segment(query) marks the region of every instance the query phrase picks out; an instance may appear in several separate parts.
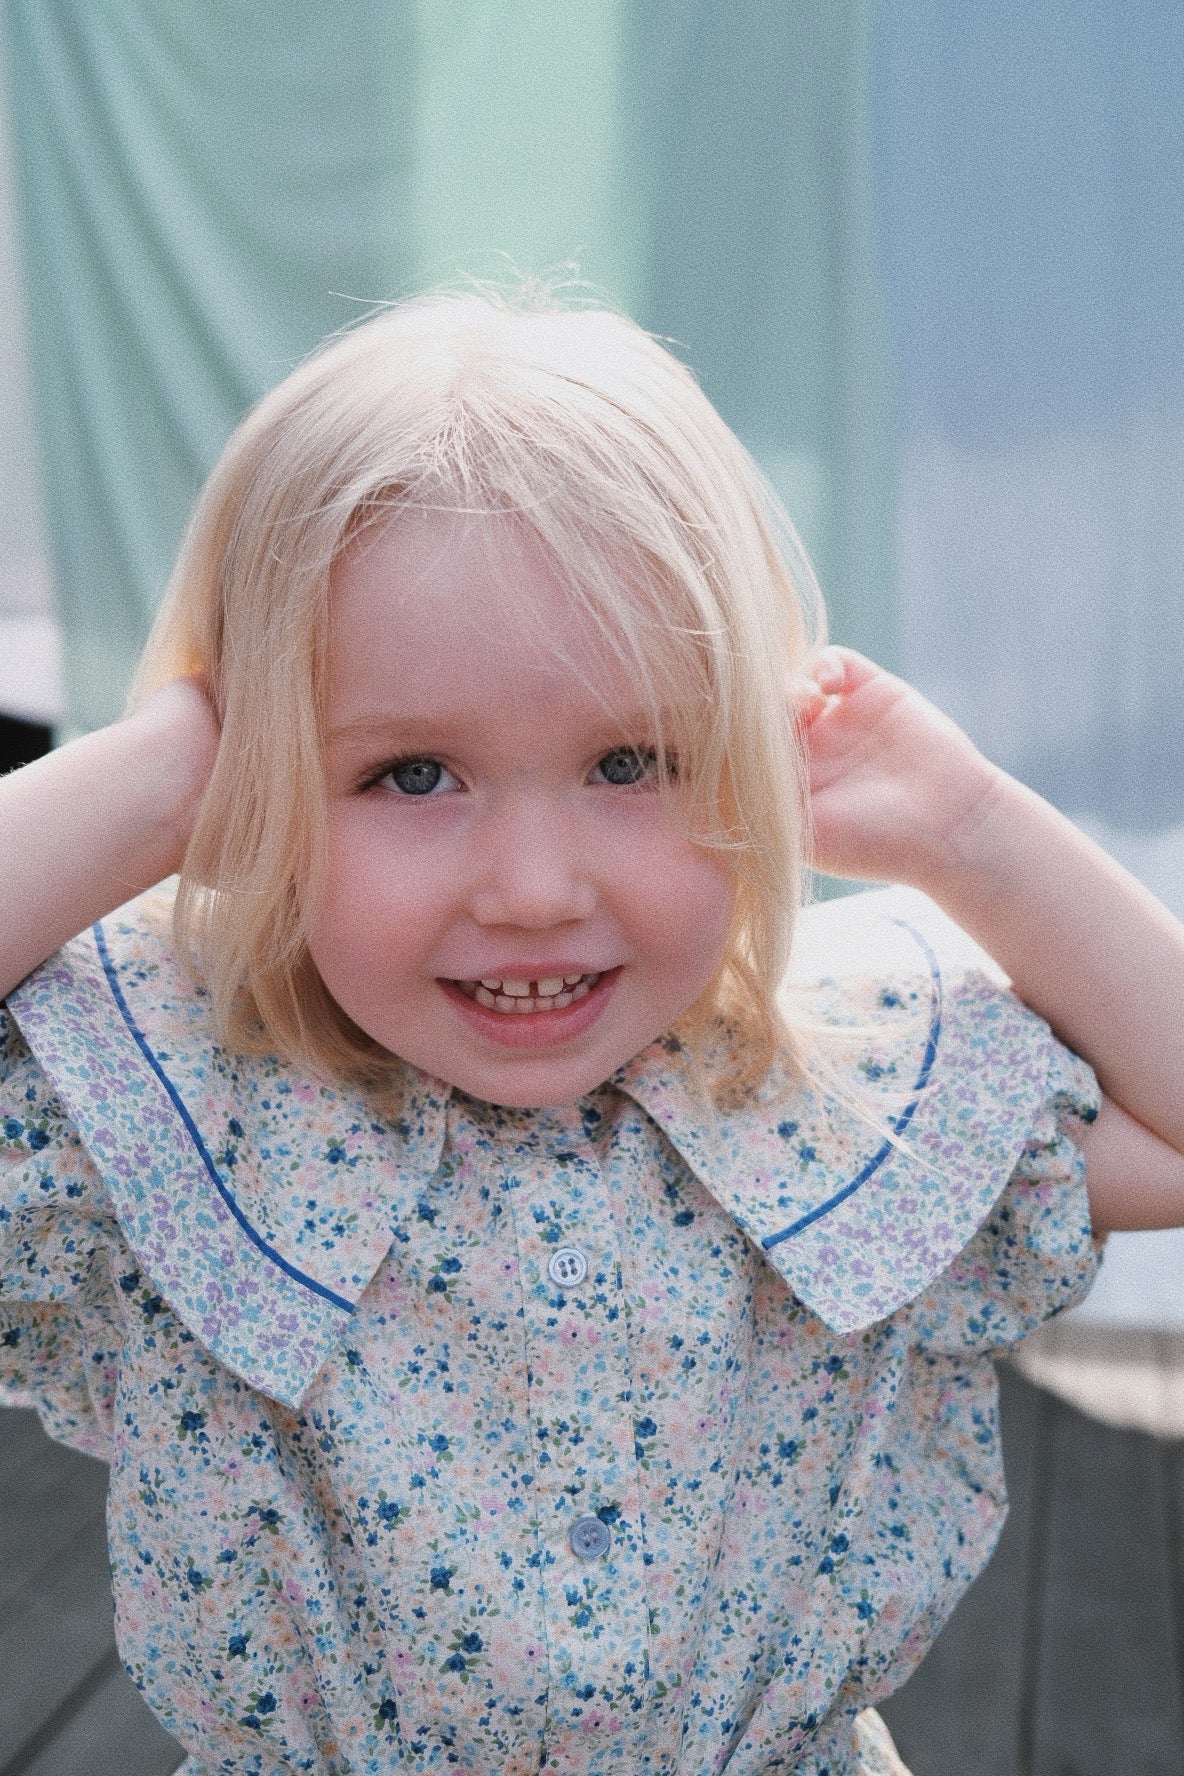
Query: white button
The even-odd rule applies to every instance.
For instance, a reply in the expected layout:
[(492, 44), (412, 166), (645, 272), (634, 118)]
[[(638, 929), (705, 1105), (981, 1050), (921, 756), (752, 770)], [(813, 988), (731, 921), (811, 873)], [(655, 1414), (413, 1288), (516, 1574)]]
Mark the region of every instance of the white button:
[(576, 1519), (571, 1525), (568, 1534), (569, 1543), (574, 1553), (581, 1559), (592, 1559), (602, 1557), (608, 1550), (611, 1544), (611, 1531), (598, 1517), (587, 1516)]
[(588, 1264), (585, 1255), (577, 1248), (570, 1246), (561, 1246), (553, 1253), (548, 1264), (548, 1274), (552, 1282), (564, 1288), (574, 1287), (583, 1281), (587, 1274)]

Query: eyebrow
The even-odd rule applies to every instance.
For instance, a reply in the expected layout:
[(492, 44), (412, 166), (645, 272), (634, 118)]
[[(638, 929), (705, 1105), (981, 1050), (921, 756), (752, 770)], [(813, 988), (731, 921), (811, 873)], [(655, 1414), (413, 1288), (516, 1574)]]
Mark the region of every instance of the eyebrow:
[[(346, 753), (372, 753), (393, 758), (402, 753), (457, 753), (474, 734), (472, 718), (439, 718), (435, 716), (361, 716), (328, 729), (324, 748), (343, 748)], [(647, 711), (630, 709), (622, 718), (606, 710), (604, 722), (590, 727), (584, 738), (590, 749), (601, 748), (608, 752), (615, 746), (649, 746), (656, 741)], [(676, 736), (668, 713), (665, 720), (667, 749), (676, 747)]]
[[(379, 714), (371, 716), (363, 715), (338, 725), (326, 732), (326, 744), (339, 743), (388, 747), (412, 744), (416, 747), (443, 747), (472, 732), (473, 722), (470, 716), (447, 717)], [(652, 726), (648, 712), (637, 709), (618, 716), (606, 709), (603, 724), (597, 724), (597, 732), (608, 745), (620, 742), (623, 737), (650, 739)], [(662, 716), (668, 737), (674, 725), (667, 710)]]
[(359, 717), (334, 727), (326, 733), (326, 743), (338, 741), (380, 744), (397, 744), (402, 739), (414, 738), (416, 744), (439, 744), (453, 737), (467, 725), (463, 722), (428, 717), (375, 715)]

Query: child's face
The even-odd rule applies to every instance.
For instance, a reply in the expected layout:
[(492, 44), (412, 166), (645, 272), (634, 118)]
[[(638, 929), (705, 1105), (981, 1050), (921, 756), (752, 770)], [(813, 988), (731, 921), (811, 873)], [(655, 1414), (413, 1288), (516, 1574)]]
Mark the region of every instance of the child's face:
[(717, 971), (730, 926), (735, 885), (719, 858), (691, 844), (669, 819), (646, 750), (653, 737), (622, 669), (531, 546), (498, 517), (463, 519), (429, 513), (402, 515), (349, 549), (334, 570), (327, 684), (328, 859), (325, 892), (310, 939), (311, 955), (330, 993), (356, 1024), (387, 1049), (474, 1096), (508, 1106), (568, 1103), (599, 1084), (688, 1010)]

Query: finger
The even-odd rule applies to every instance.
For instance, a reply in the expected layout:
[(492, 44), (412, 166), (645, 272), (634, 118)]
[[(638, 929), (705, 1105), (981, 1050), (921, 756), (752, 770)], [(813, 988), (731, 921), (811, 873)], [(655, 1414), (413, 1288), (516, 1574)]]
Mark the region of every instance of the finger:
[(818, 651), (809, 662), (807, 668), (810, 679), (824, 696), (841, 694), (845, 684), (847, 672), (844, 650), (834, 646), (826, 646)]
[(791, 712), (796, 723), (803, 728), (809, 727), (825, 707), (827, 700), (827, 695), (812, 678), (795, 679), (790, 688)]
[(832, 644), (820, 651), (817, 659), (824, 660), (830, 694), (839, 695), (854, 692), (873, 679), (890, 677), (881, 666), (867, 656), (854, 649)]

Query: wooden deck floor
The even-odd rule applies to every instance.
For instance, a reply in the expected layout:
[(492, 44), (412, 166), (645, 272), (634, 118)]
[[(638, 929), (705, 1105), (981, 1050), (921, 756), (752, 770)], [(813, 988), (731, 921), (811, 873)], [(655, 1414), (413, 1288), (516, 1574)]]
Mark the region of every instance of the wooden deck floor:
[[(883, 1711), (915, 1776), (1184, 1776), (1184, 1561), (1184, 1443), (1100, 1424), (1008, 1370), (1003, 1376), (1005, 1444), (1013, 1504), (998, 1553), (912, 1681)], [(104, 1469), (43, 1439), (31, 1412), (0, 1413), (0, 1776), (166, 1776), (181, 1762), (181, 1750), (156, 1724), (122, 1671), (113, 1645), (103, 1529)]]

